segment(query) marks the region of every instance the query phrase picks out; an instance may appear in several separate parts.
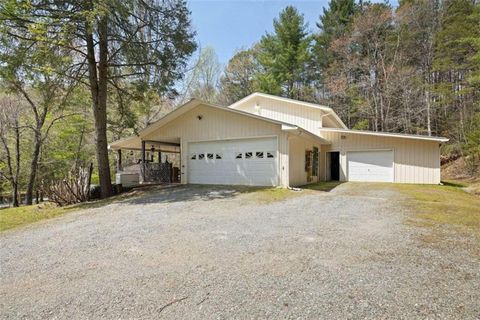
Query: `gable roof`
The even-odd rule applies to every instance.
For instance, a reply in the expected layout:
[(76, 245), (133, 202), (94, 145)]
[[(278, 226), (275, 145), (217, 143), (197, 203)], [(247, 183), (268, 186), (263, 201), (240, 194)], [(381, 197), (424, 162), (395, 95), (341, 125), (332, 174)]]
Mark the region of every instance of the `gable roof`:
[(419, 140), (423, 140), (441, 142), (446, 142), (450, 140), (445, 137), (428, 136), (409, 134), (397, 133), (383, 132), (379, 132), (359, 130), (348, 129), (326, 128), (320, 128), (321, 131), (326, 131), (355, 134), (368, 135), (387, 137), (398, 138), (414, 139)]
[(280, 125), (282, 130), (283, 130), (293, 133), (305, 135), (312, 139), (319, 141), (323, 144), (330, 144), (330, 142), (319, 136), (313, 134), (296, 125), (291, 124), (243, 111), (215, 105), (203, 102), (203, 101), (194, 98), (181, 106), (175, 109), (157, 121), (148, 126), (142, 130), (136, 135), (112, 142), (109, 146), (113, 149), (118, 149), (128, 147), (135, 144), (135, 145), (141, 142), (142, 138), (157, 130), (172, 121), (196, 107), (201, 105), (245, 116), (274, 124)]
[(164, 125), (170, 122), (189, 111), (200, 105), (214, 108), (225, 111), (243, 115), (249, 117), (276, 124), (283, 125), (287, 127), (297, 128), (297, 126), (276, 120), (264, 117), (243, 111), (220, 106), (207, 103), (195, 98), (175, 109), (157, 121), (148, 126), (144, 129), (139, 132), (139, 136), (144, 136), (155, 131)]
[(259, 97), (262, 98), (300, 105), (307, 107), (316, 109), (321, 110), (327, 113), (326, 115), (331, 115), (334, 119), (336, 121), (345, 129), (347, 129), (347, 127), (333, 109), (327, 106), (292, 99), (263, 93), (255, 92), (228, 106), (228, 108), (233, 108), (233, 109), (237, 107), (241, 104), (245, 102)]

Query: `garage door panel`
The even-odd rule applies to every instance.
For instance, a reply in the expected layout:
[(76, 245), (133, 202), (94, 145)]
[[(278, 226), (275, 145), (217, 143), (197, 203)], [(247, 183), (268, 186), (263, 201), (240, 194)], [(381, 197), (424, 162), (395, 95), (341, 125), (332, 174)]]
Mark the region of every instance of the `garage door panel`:
[[(276, 138), (266, 138), (262, 139), (246, 139), (191, 143), (189, 149), (188, 179), (190, 183), (209, 184), (228, 184), (249, 185), (274, 186), (278, 184), (277, 147), (277, 142)], [(245, 158), (246, 151), (252, 153), (252, 157), (248, 159)], [(208, 159), (207, 154), (213, 154), (213, 159)], [(273, 158), (267, 158), (267, 152), (274, 156)], [(200, 154), (206, 154), (202, 159), (198, 159)], [(262, 152), (257, 156), (264, 156), (261, 158), (257, 157), (256, 152)], [(221, 155), (221, 159), (216, 159), (217, 154)], [(241, 159), (236, 158), (238, 154), (242, 155)], [(191, 159), (194, 155), (197, 159)]]
[(347, 153), (348, 179), (350, 181), (373, 182), (394, 182), (394, 171), (393, 164), (394, 162), (393, 151), (356, 151)]

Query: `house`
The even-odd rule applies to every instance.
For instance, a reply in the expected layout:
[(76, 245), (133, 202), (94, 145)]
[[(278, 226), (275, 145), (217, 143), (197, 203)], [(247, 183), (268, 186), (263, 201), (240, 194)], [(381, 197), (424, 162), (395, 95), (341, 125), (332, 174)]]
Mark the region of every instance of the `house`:
[[(289, 187), (330, 180), (427, 184), (440, 184), (440, 145), (448, 140), (448, 138), (354, 130), (349, 129), (331, 108), (315, 104), (259, 93), (254, 93), (227, 107), (213, 105), (194, 99), (176, 109), (135, 136), (111, 143), (110, 148), (118, 151), (118, 169), (123, 171), (121, 150), (138, 150), (142, 154), (138, 164), (143, 181), (153, 180), (147, 177), (149, 171), (161, 170), (163, 153), (176, 155), (176, 166), (179, 172), (172, 177), (171, 171), (167, 176), (170, 181), (178, 176), (180, 183), (275, 186)], [(158, 162), (154, 159), (158, 152)]]

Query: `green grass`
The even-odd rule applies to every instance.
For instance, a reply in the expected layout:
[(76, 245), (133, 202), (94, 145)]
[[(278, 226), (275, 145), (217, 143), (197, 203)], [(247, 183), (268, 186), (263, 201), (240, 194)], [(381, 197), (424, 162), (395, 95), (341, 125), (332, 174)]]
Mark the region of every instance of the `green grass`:
[(261, 203), (266, 204), (278, 201), (282, 201), (288, 198), (298, 195), (300, 193), (294, 191), (283, 188), (261, 188), (259, 189), (253, 189), (252, 191), (253, 199)]
[(56, 207), (52, 204), (44, 204), (40, 205), (23, 206), (16, 208), (12, 208), (4, 209), (0, 210), (0, 231), (2, 231), (16, 227), (36, 222), (41, 220), (48, 219), (58, 216), (72, 210), (69, 208), (62, 208)]
[(309, 190), (319, 191), (328, 192), (345, 182), (335, 181), (328, 181), (326, 182), (320, 182), (312, 184), (302, 186), (301, 188)]
[(9, 208), (0, 210), (0, 232), (6, 230), (14, 228), (59, 216), (69, 212), (86, 209), (98, 208), (109, 204), (129, 198), (132, 198), (140, 195), (144, 191), (133, 191), (130, 192), (111, 197), (103, 200), (99, 200), (62, 207), (58, 207), (52, 203), (45, 202), (39, 205), (23, 206), (16, 208)]
[(445, 180), (443, 182), (444, 184), (450, 186), (455, 186), (463, 188), (467, 192), (477, 196), (480, 197), (480, 179), (478, 178), (467, 178), (469, 179)]
[(480, 233), (480, 198), (472, 194), (466, 192), (461, 188), (464, 186), (453, 183), (441, 186), (421, 185), (394, 185), (394, 187), (410, 197), (413, 200), (411, 204), (415, 207), (417, 221), (426, 225), (451, 225), (463, 227), (473, 230)]

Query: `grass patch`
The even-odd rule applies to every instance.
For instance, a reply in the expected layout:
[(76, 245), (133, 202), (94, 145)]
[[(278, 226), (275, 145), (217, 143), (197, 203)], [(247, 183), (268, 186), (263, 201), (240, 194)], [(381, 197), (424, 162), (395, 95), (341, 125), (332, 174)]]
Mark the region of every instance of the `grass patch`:
[(16, 208), (9, 208), (0, 210), (0, 232), (6, 230), (21, 226), (56, 217), (69, 212), (88, 209), (97, 208), (119, 201), (135, 197), (146, 192), (142, 190), (135, 190), (115, 196), (114, 196), (107, 199), (99, 200), (63, 207), (59, 207), (52, 203), (47, 202), (37, 205), (23, 206)]
[(461, 185), (450, 183), (450, 184), (441, 186), (421, 185), (394, 185), (402, 192), (408, 195), (414, 200), (412, 204), (415, 208), (416, 213), (415, 216), (418, 220), (413, 223), (428, 225), (450, 225), (464, 227), (473, 230), (480, 234), (480, 198), (468, 193), (463, 190)]
[(312, 184), (302, 186), (301, 188), (303, 189), (310, 190), (319, 191), (328, 192), (345, 182), (335, 181), (327, 181), (325, 182), (320, 182)]
[(452, 179), (442, 181), (444, 185), (458, 187), (464, 188), (464, 190), (476, 196), (480, 197), (480, 179), (476, 178), (470, 178), (468, 179), (464, 179), (450, 180)]
[(2, 231), (16, 227), (36, 222), (41, 220), (48, 219), (58, 216), (72, 210), (73, 209), (67, 208), (61, 208), (49, 203), (43, 203), (45, 204), (38, 205), (24, 206), (16, 208), (9, 208), (0, 210), (0, 231)]
[(259, 202), (267, 204), (272, 202), (281, 201), (299, 194), (302, 192), (297, 192), (283, 188), (262, 188), (254, 190), (252, 194), (255, 200)]

